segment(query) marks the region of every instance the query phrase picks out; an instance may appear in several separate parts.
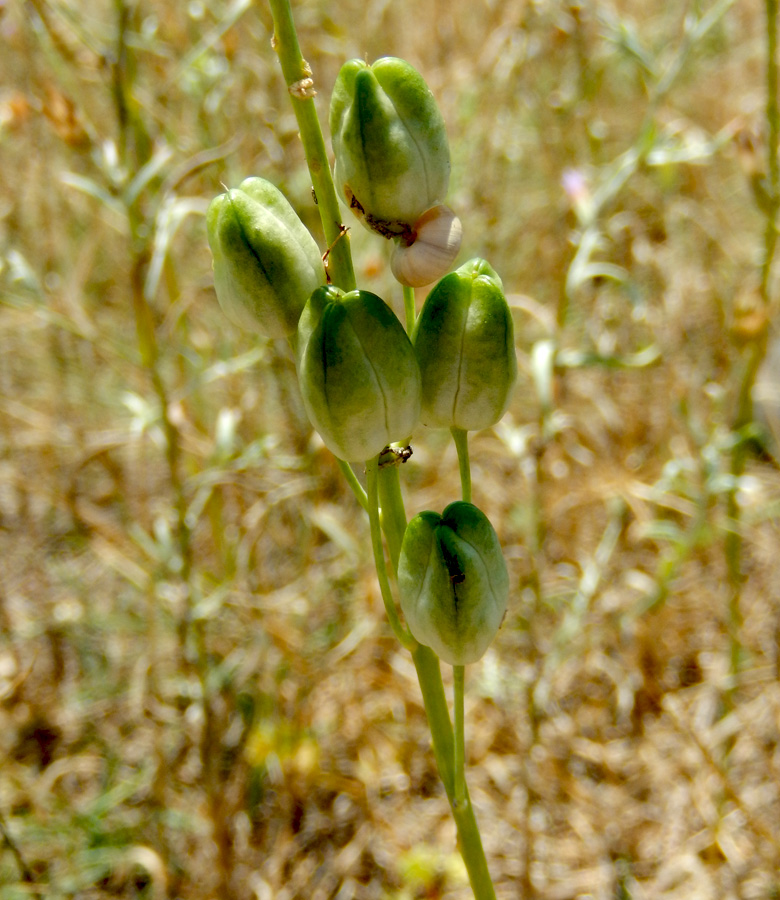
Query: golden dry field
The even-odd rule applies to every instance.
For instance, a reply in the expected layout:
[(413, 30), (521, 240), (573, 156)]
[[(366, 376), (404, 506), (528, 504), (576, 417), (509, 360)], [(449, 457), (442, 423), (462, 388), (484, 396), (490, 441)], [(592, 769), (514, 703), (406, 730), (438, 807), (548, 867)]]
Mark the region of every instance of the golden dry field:
[[(263, 1), (5, 0), (0, 13), (0, 900), (146, 898), (157, 900), (467, 900), (471, 895), (435, 762), (414, 667), (388, 627), (374, 572), (366, 518), (304, 414), (289, 346), (242, 333), (225, 319), (216, 300), (203, 214), (212, 196), (254, 174), (278, 184), (325, 249), (289, 96), (271, 45), (271, 14)], [(344, 60), (400, 55), (423, 73), (447, 121), (453, 163), (449, 200), (465, 224), (460, 262), (483, 255), (501, 275), (513, 313), (520, 374), (510, 410), (498, 425), (471, 437), (474, 496), (500, 534), (512, 581), (508, 615), (487, 656), (467, 669), (467, 778), (499, 900), (770, 900), (780, 897), (780, 537), (779, 406), (778, 279), (773, 269), (778, 205), (776, 70), (769, 64), (775, 0), (393, 0), (302, 0), (293, 4), (303, 53), (313, 69), (320, 119), (326, 129), (329, 91)], [(457, 457), (448, 433), (419, 428), (401, 475), (408, 513), (441, 508), (459, 495)], [(350, 222), (359, 283), (402, 308), (383, 243)]]

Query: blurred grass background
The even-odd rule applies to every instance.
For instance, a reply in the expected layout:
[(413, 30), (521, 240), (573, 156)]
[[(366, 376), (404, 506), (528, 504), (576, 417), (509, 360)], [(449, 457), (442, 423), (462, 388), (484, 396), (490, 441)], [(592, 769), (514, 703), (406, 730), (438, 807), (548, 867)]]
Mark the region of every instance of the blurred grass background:
[[(289, 101), (271, 46), (271, 15), (262, 3), (13, 0), (0, 6), (0, 708), (0, 898), (468, 898), (446, 800), (438, 781), (413, 668), (384, 623), (363, 516), (304, 417), (288, 348), (238, 333), (223, 317), (214, 298), (203, 214), (212, 196), (253, 173), (276, 182), (319, 238), (320, 231)], [(468, 778), (501, 900), (772, 898), (780, 897), (780, 557), (777, 519), (780, 489), (772, 432), (780, 357), (771, 327), (778, 287), (765, 261), (775, 201), (767, 162), (766, 19), (758, 0), (664, 3), (631, 1), (305, 2), (294, 4), (303, 53), (312, 65), (324, 124), (330, 87), (343, 60), (400, 54), (423, 72), (447, 120), (454, 162), (450, 201), (465, 223), (463, 259), (482, 254), (501, 273), (514, 311), (521, 376), (512, 407), (500, 426), (472, 437), (475, 500), (489, 514), (504, 544), (514, 585), (507, 619), (487, 658), (467, 671)], [(446, 505), (458, 492), (456, 457), (443, 433), (419, 433), (403, 475), (409, 514)], [(351, 230), (360, 283), (399, 305), (384, 248), (356, 227)], [(767, 346), (757, 380), (756, 427), (745, 399)]]

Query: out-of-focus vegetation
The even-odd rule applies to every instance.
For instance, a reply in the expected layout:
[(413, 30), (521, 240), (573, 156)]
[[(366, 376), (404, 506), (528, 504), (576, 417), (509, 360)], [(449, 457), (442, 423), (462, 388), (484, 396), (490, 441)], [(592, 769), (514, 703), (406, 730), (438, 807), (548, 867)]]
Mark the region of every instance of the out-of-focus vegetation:
[[(468, 898), (412, 667), (389, 633), (374, 580), (365, 519), (304, 417), (288, 347), (239, 334), (223, 317), (214, 299), (203, 214), (212, 195), (254, 173), (275, 181), (320, 238), (295, 122), (273, 51), (269, 10), (246, 0), (176, 3), (23, 0), (0, 6), (0, 616), (0, 898)], [(467, 671), (469, 780), (499, 898), (771, 899), (780, 893), (780, 529), (780, 484), (770, 431), (780, 354), (766, 325), (776, 311), (777, 283), (763, 267), (774, 203), (766, 147), (766, 20), (759, 0), (647, 3), (634, 0), (393, 3), (307, 0), (294, 5), (303, 52), (313, 67), (324, 122), (330, 85), (350, 56), (403, 55), (425, 75), (447, 120), (454, 163), (450, 199), (466, 227), (463, 259), (482, 254), (502, 276), (514, 310), (521, 377), (510, 411), (500, 425), (472, 439), (475, 499), (491, 517), (506, 550), (513, 585), (508, 616), (487, 658)], [(414, 506), (440, 510), (458, 494), (457, 461), (444, 432), (419, 433), (403, 473)], [(400, 304), (382, 247), (357, 227), (351, 231), (361, 284)], [(768, 344), (761, 369), (754, 428), (748, 390)]]

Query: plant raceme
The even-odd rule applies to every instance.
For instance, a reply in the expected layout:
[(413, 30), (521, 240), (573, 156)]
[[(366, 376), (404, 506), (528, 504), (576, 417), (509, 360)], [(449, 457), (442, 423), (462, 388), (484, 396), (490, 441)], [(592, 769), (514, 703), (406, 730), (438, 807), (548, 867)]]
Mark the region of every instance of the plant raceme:
[[(407, 441), (420, 420), (427, 426), (475, 430), (495, 424), (506, 409), (517, 372), (512, 321), (499, 276), (485, 260), (473, 259), (440, 280), (429, 294), (410, 339), (392, 309), (377, 295), (361, 289), (346, 293), (327, 283), (322, 260), (315, 241), (278, 188), (256, 176), (212, 200), (207, 218), (218, 299), (226, 313), (239, 324), (273, 338), (294, 335), (298, 379), (308, 417), (328, 448), (343, 461), (362, 462), (376, 457), (389, 443)], [(384, 58), (370, 66), (358, 59), (345, 64), (338, 77), (331, 104), (331, 126), (336, 157), (336, 181), (345, 200), (369, 228), (409, 249), (427, 228), (448, 233), (458, 218), (439, 202), (445, 197), (449, 178), (449, 152), (443, 120), (423, 78), (402, 59)], [(448, 662), (459, 665), (481, 658), (505, 612), (509, 581), (497, 537), (485, 515), (470, 503), (456, 502), (441, 514), (422, 512), (410, 522), (404, 538), (399, 575), (401, 605), (413, 636)]]
[[(279, 190), (262, 178), (250, 178), (214, 199), (207, 213), (208, 236), (214, 259), (215, 288), (222, 308), (239, 326), (272, 338), (287, 337), (295, 352), (297, 375), (307, 415), (327, 447), (342, 461), (342, 469), (368, 512), (378, 577), (391, 625), (400, 639), (412, 650), (427, 708), (437, 709), (444, 697), (438, 667), (433, 672), (424, 661), (433, 654), (455, 667), (455, 740), (441, 728), (447, 709), (432, 714), (431, 725), (438, 759), (446, 745), (454, 747), (453, 765), (441, 768), (443, 778), (456, 778), (454, 813), (469, 874), (479, 898), (495, 898), (473, 815), (467, 804), (463, 768), (463, 666), (481, 659), (501, 624), (508, 603), (509, 579), (497, 536), (487, 517), (472, 503), (466, 432), (494, 425), (505, 412), (517, 374), (512, 319), (499, 276), (484, 259), (473, 259), (447, 275), (459, 251), (462, 230), (459, 218), (444, 204), (450, 175), (449, 150), (442, 117), (422, 77), (405, 61), (386, 57), (370, 65), (358, 59), (345, 64), (337, 79), (330, 110), (337, 192), (368, 229), (395, 242), (391, 260), (393, 275), (407, 288), (435, 283), (415, 323), (413, 292), (404, 292), (410, 336), (385, 300), (364, 289), (344, 291), (331, 283), (314, 239)], [(450, 504), (441, 514), (424, 510), (407, 522), (400, 493), (385, 486), (380, 522), (378, 475), (382, 453), (391, 443), (406, 445), (418, 424), (451, 429), (458, 450), (464, 499)], [(407, 631), (402, 628), (389, 586), (380, 528), (384, 528), (389, 547), (401, 548), (396, 578)], [(365, 463), (368, 488), (364, 494), (348, 463)]]

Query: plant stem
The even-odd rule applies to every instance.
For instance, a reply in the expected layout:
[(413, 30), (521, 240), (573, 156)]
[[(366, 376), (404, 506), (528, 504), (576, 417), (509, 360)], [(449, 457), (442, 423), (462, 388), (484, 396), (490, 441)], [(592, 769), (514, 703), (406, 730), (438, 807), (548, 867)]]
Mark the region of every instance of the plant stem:
[[(178, 623), (179, 648), (183, 665), (195, 670), (201, 688), (203, 720), (199, 744), (204, 786), (216, 844), (221, 897), (232, 898), (233, 847), (217, 765), (220, 745), (220, 731), (210, 685), (205, 621), (195, 616), (193, 583), (193, 550), (191, 529), (187, 519), (187, 493), (184, 475), (181, 433), (171, 413), (170, 392), (163, 376), (163, 363), (152, 301), (146, 287), (154, 238), (153, 215), (148, 208), (150, 199), (159, 204), (159, 197), (148, 198), (142, 189), (135, 192), (128, 189), (122, 193), (130, 234), (130, 286), (136, 330), (136, 338), (141, 365), (148, 375), (157, 401), (164, 440), (164, 449), (174, 517), (174, 536), (178, 557), (170, 568), (176, 575), (183, 592), (183, 612)], [(130, 56), (132, 44), (128, 40), (131, 14), (136, 7), (128, 0), (115, 0), (117, 16), (117, 45), (112, 87), (119, 134), (117, 141), (123, 166), (131, 179), (148, 163), (151, 147), (149, 132), (133, 98), (131, 76), (135, 62)], [(157, 652), (153, 647), (152, 655), (156, 660)]]
[(454, 737), (441, 677), (439, 661), (431, 649), (419, 644), (412, 654), (417, 672), (433, 742), (434, 755), (450, 804), (458, 833), (458, 846), (467, 869), (471, 886), (476, 900), (495, 900), (495, 893), (485, 857), (479, 830), (465, 783), (463, 802), (457, 802), (455, 794)]
[(461, 483), (462, 499), (467, 502), (471, 503), (472, 492), (469, 451), (468, 446), (468, 432), (453, 426), (451, 432), (457, 451)]
[(393, 571), (397, 573), (403, 537), (406, 527), (406, 515), (400, 487), (399, 469), (396, 465), (380, 467), (378, 477), (379, 499), (382, 515), (382, 528), (385, 534)]
[(326, 149), (313, 98), (315, 94), (311, 69), (302, 57), (289, 0), (269, 0), (274, 24), (274, 44), (291, 97), (322, 222), (325, 239), (329, 249), (328, 269), (332, 282), (347, 292), (356, 288), (356, 282), (352, 262), (348, 235), (342, 223), (338, 200), (332, 178)]
[(778, 158), (778, 144), (780, 140), (780, 108), (778, 104), (777, 22), (778, 18), (778, 0), (766, 0), (766, 52), (767, 56), (766, 69), (766, 117), (768, 130), (767, 151), (768, 193), (769, 207), (766, 213), (765, 244), (761, 283), (761, 295), (765, 303), (769, 303), (769, 285), (770, 273), (778, 236), (777, 218), (780, 207), (780, 162)]
[[(175, 519), (174, 533), (179, 559), (177, 575), (184, 590), (184, 612), (179, 624), (179, 638), (182, 654), (186, 659), (189, 634), (193, 633), (191, 580), (192, 564), (192, 548), (190, 528), (187, 522), (187, 497), (181, 470), (181, 439), (179, 431), (171, 416), (169, 392), (162, 375), (160, 355), (153, 310), (145, 294), (145, 285), (150, 257), (149, 239), (143, 236), (148, 225), (140, 208), (140, 198), (125, 207), (131, 236), (130, 254), (131, 258), (130, 285), (136, 330), (136, 338), (141, 365), (148, 375), (157, 401), (164, 440), (164, 451)], [(200, 643), (200, 636), (195, 634), (195, 643)]]
[(362, 508), (368, 512), (368, 503), (366, 493), (363, 488), (353, 470), (349, 464), (343, 460), (337, 459), (339, 467), (344, 477)]
[(465, 771), (465, 736), (464, 713), (464, 682), (465, 666), (457, 665), (453, 667), (454, 683), (453, 693), (454, 707), (454, 770), (455, 782), (454, 793), (456, 802), (460, 807), (465, 801), (466, 790)]
[(411, 336), (416, 322), (416, 308), (414, 288), (403, 285), (403, 293), (407, 335)]
[[(725, 552), (729, 582), (729, 597), (728, 614), (731, 645), (730, 656), (730, 671), (733, 676), (738, 675), (742, 654), (739, 633), (742, 621), (740, 606), (743, 581), (742, 562), (742, 541), (740, 527), (740, 511), (737, 499), (739, 478), (744, 474), (749, 450), (743, 431), (753, 421), (752, 389), (761, 364), (765, 356), (767, 343), (767, 329), (763, 329), (747, 348), (739, 381), (735, 415), (732, 426), (736, 441), (732, 450), (730, 472), (735, 483), (727, 497), (727, 512), (731, 525), (725, 537)], [(766, 106), (765, 111), (768, 133), (767, 147), (768, 203), (763, 209), (766, 219), (764, 231), (764, 250), (761, 270), (760, 295), (765, 311), (771, 308), (770, 277), (778, 239), (777, 220), (780, 209), (780, 164), (778, 160), (778, 142), (780, 138), (780, 110), (778, 102), (778, 75), (777, 52), (778, 0), (766, 0)]]
[(376, 571), (387, 616), (394, 633), (403, 646), (410, 650), (414, 649), (417, 643), (408, 631), (401, 624), (390, 587), (382, 542), (382, 537), (379, 514), (378, 476), (378, 456), (366, 462), (368, 509), (372, 546)]

